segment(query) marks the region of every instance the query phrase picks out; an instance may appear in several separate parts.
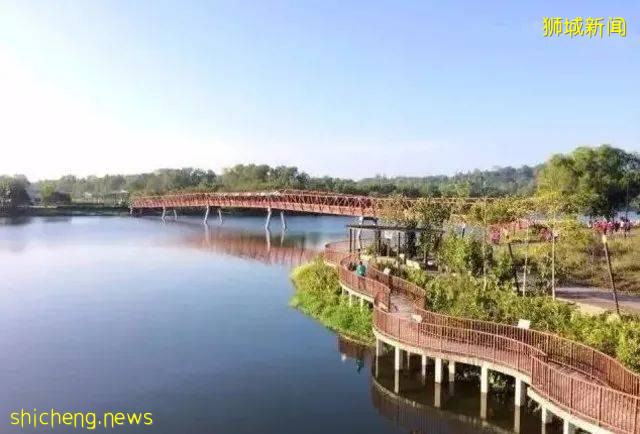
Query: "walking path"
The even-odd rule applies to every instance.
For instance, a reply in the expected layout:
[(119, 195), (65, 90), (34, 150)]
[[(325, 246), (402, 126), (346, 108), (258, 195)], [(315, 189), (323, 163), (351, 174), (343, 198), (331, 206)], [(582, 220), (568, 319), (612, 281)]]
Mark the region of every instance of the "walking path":
[(339, 271), (340, 283), (354, 294), (373, 301), (373, 330), (376, 337), (376, 355), (381, 355), (382, 343), (392, 346), (395, 352), (395, 370), (401, 369), (402, 352), (422, 355), (424, 366), (427, 357), (435, 358), (436, 365), (436, 382), (440, 382), (443, 361), (476, 365), (482, 367), (481, 392), (486, 394), (489, 388), (488, 371), (494, 370), (514, 377), (516, 382), (516, 406), (524, 405), (524, 383), (529, 385), (528, 395), (541, 405), (543, 421), (547, 424), (550, 412), (563, 419), (565, 432), (574, 432), (576, 427), (595, 433), (613, 432), (640, 434), (640, 376), (623, 366), (619, 361), (588, 346), (548, 333), (502, 324), (443, 315), (423, 309), (426, 294), (424, 289), (400, 278), (387, 275), (370, 266), (366, 276), (358, 276), (349, 269), (348, 265), (357, 259), (355, 255), (339, 250), (345, 243), (328, 244), (325, 250), (325, 260), (336, 265)]
[[(583, 312), (596, 314), (608, 311), (615, 312), (615, 303), (611, 291), (595, 287), (561, 287), (556, 289), (556, 298), (574, 303), (579, 306)], [(629, 313), (640, 314), (640, 296), (631, 294), (618, 294), (618, 299), (621, 311)]]

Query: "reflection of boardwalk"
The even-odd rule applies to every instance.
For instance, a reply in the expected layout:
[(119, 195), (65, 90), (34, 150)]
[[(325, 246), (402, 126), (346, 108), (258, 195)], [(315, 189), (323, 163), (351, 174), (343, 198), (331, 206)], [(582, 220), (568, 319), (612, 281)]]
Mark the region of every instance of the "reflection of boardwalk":
[(313, 259), (319, 252), (292, 244), (287, 244), (279, 237), (273, 241), (270, 233), (266, 232), (264, 236), (242, 232), (219, 230), (207, 230), (202, 234), (195, 234), (187, 236), (183, 241), (184, 244), (197, 248), (234, 256), (258, 261), (269, 264), (298, 265), (305, 263)]
[(372, 376), (371, 391), (372, 403), (379, 413), (400, 428), (407, 429), (414, 433), (429, 434), (448, 433), (507, 433), (512, 432), (491, 425), (486, 421), (480, 418), (438, 409), (409, 399), (397, 394), (383, 386), (376, 378)]
[[(423, 370), (428, 357), (435, 361), (435, 383), (441, 383), (443, 362), (454, 369), (457, 362), (481, 367), (480, 390), (483, 395), (489, 392), (489, 371), (493, 370), (515, 378), (515, 406), (521, 407), (525, 402), (526, 385), (530, 385), (528, 395), (542, 406), (542, 418), (545, 424), (549, 422), (551, 413), (563, 419), (565, 432), (572, 432), (579, 427), (591, 432), (611, 432), (640, 433), (640, 376), (624, 366), (617, 360), (588, 346), (548, 333), (502, 324), (439, 314), (424, 309), (425, 290), (400, 278), (388, 276), (370, 267), (366, 276), (358, 276), (347, 267), (356, 258), (345, 251), (340, 257), (338, 244), (329, 244), (326, 249), (325, 259), (338, 265), (341, 285), (359, 296), (374, 300), (373, 327), (376, 338), (376, 357), (383, 354), (385, 344), (391, 346), (394, 352), (394, 368), (397, 373), (402, 369), (402, 359), (414, 354), (421, 355)], [(407, 299), (417, 300), (413, 307)]]

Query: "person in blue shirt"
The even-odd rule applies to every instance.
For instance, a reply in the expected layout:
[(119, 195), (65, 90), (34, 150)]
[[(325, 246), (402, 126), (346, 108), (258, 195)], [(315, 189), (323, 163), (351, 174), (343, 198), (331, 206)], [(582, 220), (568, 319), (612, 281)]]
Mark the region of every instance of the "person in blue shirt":
[(362, 262), (360, 260), (356, 268), (356, 273), (359, 277), (360, 276), (364, 277), (366, 273), (366, 267)]

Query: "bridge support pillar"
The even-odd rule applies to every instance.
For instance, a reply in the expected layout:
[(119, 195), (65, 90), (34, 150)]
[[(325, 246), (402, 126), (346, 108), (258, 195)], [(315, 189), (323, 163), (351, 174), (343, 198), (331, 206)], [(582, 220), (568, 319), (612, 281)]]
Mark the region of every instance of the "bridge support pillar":
[(285, 218), (285, 215), (283, 210), (281, 210), (280, 213), (281, 223), (281, 227), (283, 231), (285, 231), (287, 230), (287, 226)]
[(489, 391), (489, 371), (487, 366), (483, 364), (481, 368), (481, 379), (480, 383), (481, 394), (487, 394)]
[(516, 433), (520, 433), (521, 429), (522, 412), (522, 408), (516, 406), (514, 410), (514, 425), (513, 431)]
[(365, 302), (364, 298), (361, 297), (359, 298), (360, 302), (360, 307), (361, 309), (364, 308), (364, 304)]
[(487, 418), (488, 395), (489, 394), (483, 393), (481, 393), (480, 400), (480, 417), (482, 420), (486, 420)]
[(178, 218), (177, 214), (177, 210), (175, 209), (173, 209), (174, 220), (177, 220)]
[(272, 210), (269, 206), (269, 208), (267, 208), (267, 215), (265, 225), (265, 229), (269, 229), (272, 212)]
[(521, 379), (515, 378), (515, 389), (514, 406), (519, 407), (525, 405), (526, 393), (526, 386)]
[(553, 416), (551, 412), (546, 408), (542, 406), (541, 413), (541, 421), (543, 425), (550, 424), (552, 421)]
[(395, 370), (394, 373), (394, 392), (395, 394), (399, 394), (400, 392), (400, 372), (399, 370)]
[(208, 205), (207, 204), (203, 221), (204, 224), (206, 224), (208, 223), (208, 219), (210, 212), (210, 206)]
[(401, 351), (402, 351), (397, 345), (394, 349), (395, 353), (394, 354), (394, 365), (395, 371), (399, 371), (401, 369), (402, 359), (402, 355)]
[(434, 407), (436, 408), (440, 408), (441, 406), (442, 390), (441, 384), (437, 383), (435, 384), (434, 385)]
[(421, 358), (421, 373), (423, 378), (426, 377), (426, 373), (427, 361), (428, 359), (426, 355), (422, 353)]
[(439, 384), (442, 383), (442, 358), (436, 358), (435, 361), (435, 372), (434, 379), (435, 383)]
[(567, 420), (564, 420), (563, 423), (563, 434), (575, 434), (577, 430), (576, 431), (576, 426), (572, 424)]
[(219, 225), (222, 225), (223, 221), (222, 212), (221, 213), (221, 208), (218, 208), (218, 215)]
[(409, 351), (406, 351), (406, 369), (409, 370), (410, 370), (411, 354)]
[(455, 361), (449, 360), (448, 363), (448, 379), (449, 383), (453, 383), (455, 380), (455, 369), (456, 365)]
[(166, 214), (166, 207), (163, 206), (162, 208), (162, 212), (161, 219), (164, 220), (165, 220)]

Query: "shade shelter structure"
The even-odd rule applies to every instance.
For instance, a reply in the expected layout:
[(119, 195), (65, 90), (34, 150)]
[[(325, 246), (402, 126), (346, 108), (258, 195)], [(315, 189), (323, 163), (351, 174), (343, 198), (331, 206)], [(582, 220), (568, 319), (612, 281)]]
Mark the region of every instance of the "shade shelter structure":
[[(356, 223), (346, 225), (349, 231), (349, 253), (362, 249), (362, 231), (367, 231), (374, 236), (366, 238), (371, 239), (373, 247), (376, 254), (382, 253), (382, 247), (383, 239), (388, 240), (387, 251), (395, 244), (398, 254), (403, 253), (408, 253), (406, 250), (408, 242), (414, 242), (423, 233), (437, 233), (440, 237), (443, 232), (442, 228), (420, 227), (416, 227), (404, 225), (383, 225), (373, 224)], [(402, 253), (403, 245), (405, 246), (405, 251)]]

